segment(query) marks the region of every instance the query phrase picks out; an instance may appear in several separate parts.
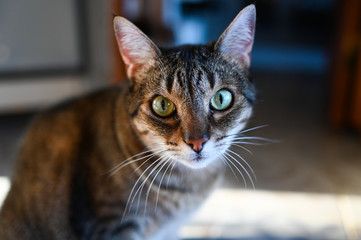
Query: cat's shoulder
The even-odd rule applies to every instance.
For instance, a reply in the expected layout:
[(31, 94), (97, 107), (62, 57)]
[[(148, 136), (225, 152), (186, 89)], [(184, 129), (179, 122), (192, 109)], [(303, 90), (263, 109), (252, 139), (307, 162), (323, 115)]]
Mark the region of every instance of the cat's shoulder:
[(94, 91), (78, 96), (68, 99), (53, 106), (49, 108), (42, 113), (47, 114), (55, 114), (68, 111), (76, 111), (80, 112), (87, 111), (91, 110), (96, 111), (98, 107), (103, 108), (107, 106), (108, 104), (112, 104), (121, 91), (121, 87), (109, 87)]
[(49, 128), (53, 129), (57, 128), (60, 129), (79, 128), (79, 126), (86, 124), (93, 124), (101, 118), (107, 118), (112, 109), (113, 108), (117, 98), (121, 91), (119, 87), (110, 87), (72, 98), (57, 104), (37, 114), (30, 125), (30, 128), (42, 129)]

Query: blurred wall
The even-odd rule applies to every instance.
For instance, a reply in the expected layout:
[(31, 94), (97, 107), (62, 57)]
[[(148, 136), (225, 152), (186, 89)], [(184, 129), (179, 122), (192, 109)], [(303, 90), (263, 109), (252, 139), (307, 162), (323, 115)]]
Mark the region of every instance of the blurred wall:
[(51, 1), (37, 0), (17, 1), (5, 0), (0, 2), (0, 114), (38, 110), (62, 100), (108, 84), (109, 78), (109, 46), (112, 16), (110, 12), (110, 2), (98, 0), (89, 1), (79, 0), (66, 0)]

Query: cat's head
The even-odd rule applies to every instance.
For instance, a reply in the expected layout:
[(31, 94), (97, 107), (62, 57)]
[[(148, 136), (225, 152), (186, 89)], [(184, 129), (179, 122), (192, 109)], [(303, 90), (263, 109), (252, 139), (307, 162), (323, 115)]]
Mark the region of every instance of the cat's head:
[(248, 77), (255, 27), (255, 8), (253, 4), (242, 10), (217, 41), (208, 45), (185, 46), (163, 49), (158, 47), (134, 25), (122, 17), (115, 17), (114, 22), (115, 32), (121, 54), (126, 66), (126, 71), (130, 82), (129, 93), (126, 106), (132, 118), (132, 125), (146, 146), (151, 149), (164, 159), (171, 159), (182, 163), (192, 168), (201, 168), (218, 158), (230, 146), (233, 136), (244, 128), (247, 121), (250, 117), (255, 99), (255, 92), (253, 84)]

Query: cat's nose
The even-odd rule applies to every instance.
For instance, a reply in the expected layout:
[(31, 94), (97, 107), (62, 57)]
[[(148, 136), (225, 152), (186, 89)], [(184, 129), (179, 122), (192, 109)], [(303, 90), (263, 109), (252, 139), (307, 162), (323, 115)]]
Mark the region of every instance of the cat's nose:
[(201, 152), (203, 148), (205, 143), (209, 140), (207, 137), (203, 137), (205, 138), (195, 139), (193, 139), (185, 140), (185, 143), (189, 145), (196, 153), (200, 153)]

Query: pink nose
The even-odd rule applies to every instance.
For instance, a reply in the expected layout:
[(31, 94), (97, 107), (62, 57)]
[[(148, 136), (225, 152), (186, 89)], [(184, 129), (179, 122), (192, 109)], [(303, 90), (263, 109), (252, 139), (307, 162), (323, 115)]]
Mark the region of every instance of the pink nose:
[(202, 151), (204, 144), (210, 139), (206, 138), (203, 138), (199, 139), (191, 139), (184, 142), (189, 145), (195, 152), (200, 153)]

